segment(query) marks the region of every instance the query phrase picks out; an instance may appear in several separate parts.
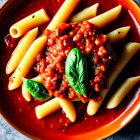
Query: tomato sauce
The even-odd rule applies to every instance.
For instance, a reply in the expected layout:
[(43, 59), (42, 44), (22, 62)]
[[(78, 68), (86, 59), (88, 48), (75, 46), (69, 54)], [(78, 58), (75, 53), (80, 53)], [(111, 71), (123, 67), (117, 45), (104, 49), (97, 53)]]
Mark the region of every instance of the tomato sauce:
[[(84, 21), (79, 23), (74, 23), (68, 24), (64, 23), (58, 27), (55, 31), (51, 32), (51, 31), (46, 29), (43, 34), (43, 35), (47, 36), (47, 40), (46, 47), (44, 53), (39, 54), (40, 59), (38, 59), (38, 63), (35, 68), (35, 69), (42, 77), (44, 81), (44, 85), (48, 91), (50, 96), (54, 96), (64, 98), (68, 98), (73, 99), (77, 97), (77, 96), (81, 97), (83, 102), (87, 101), (91, 98), (95, 100), (95, 97), (99, 99), (101, 99), (99, 92), (100, 92), (104, 84), (105, 78), (104, 74), (107, 70), (108, 66), (112, 59), (112, 51), (109, 40), (108, 36), (99, 33), (99, 29), (94, 25), (88, 22), (88, 21)], [(86, 57), (88, 73), (87, 93), (87, 97), (85, 99), (83, 96), (76, 93), (69, 84), (65, 72), (65, 67), (66, 59), (69, 53), (73, 48), (77, 48), (80, 49), (85, 56)]]
[[(129, 108), (130, 102), (135, 102), (139, 94), (138, 90), (139, 82), (137, 85), (125, 99), (117, 108), (109, 110), (105, 109), (106, 104), (111, 94), (113, 94), (120, 85), (126, 78), (138, 75), (140, 75), (140, 66), (139, 68), (140, 60), (140, 53), (138, 52), (126, 67), (116, 81), (108, 94), (106, 99), (97, 113), (93, 116), (88, 116), (86, 113), (86, 105), (79, 102), (75, 103), (77, 114), (77, 119), (75, 123), (70, 123), (68, 119), (66, 118), (64, 113), (61, 110), (43, 119), (39, 120), (36, 118), (35, 111), (35, 107), (44, 102), (39, 101), (35, 101), (33, 98), (31, 102), (24, 101), (26, 100), (22, 96), (21, 92), (21, 88), (12, 91), (8, 91), (8, 86), (9, 76), (6, 75), (5, 71), (6, 65), (12, 53), (13, 48), (6, 48), (6, 44), (2, 44), (0, 59), (1, 70), (0, 72), (1, 80), (0, 86), (1, 90), (0, 99), (0, 106), (6, 110), (6, 116), (18, 127), (30, 134), (40, 138), (44, 138), (48, 135), (52, 134), (69, 135), (84, 133), (93, 130), (110, 123), (119, 117), (123, 112)], [(102, 33), (105, 34), (119, 27), (126, 26), (131, 26), (131, 30), (128, 36), (123, 41), (113, 45), (112, 46), (117, 55), (119, 54), (127, 42), (134, 41), (139, 42), (140, 35), (140, 31), (137, 30), (139, 25), (134, 23), (134, 18), (130, 11), (123, 4), (123, 10), (119, 18), (113, 23), (107, 27), (102, 30)], [(52, 18), (62, 4), (64, 0), (31, 0), (26, 3), (20, 7), (18, 12), (14, 14), (14, 18), (11, 21), (11, 25), (17, 21), (38, 10), (44, 8), (50, 17)], [(100, 5), (98, 12), (99, 14), (108, 10), (120, 4), (121, 4), (121, 0), (81, 0), (81, 1), (74, 13), (75, 13), (99, 1)], [(47, 24), (40, 27), (40, 35), (47, 25)], [(36, 73), (32, 72), (27, 76), (30, 78), (36, 75)], [(6, 31), (5, 35), (9, 33)]]

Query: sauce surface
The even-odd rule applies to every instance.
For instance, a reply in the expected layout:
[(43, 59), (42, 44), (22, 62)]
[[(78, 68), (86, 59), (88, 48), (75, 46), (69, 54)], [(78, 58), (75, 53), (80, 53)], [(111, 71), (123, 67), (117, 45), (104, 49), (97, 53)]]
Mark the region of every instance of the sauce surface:
[[(105, 73), (107, 70), (109, 65), (112, 61), (113, 57), (111, 56), (113, 55), (111, 47), (108, 36), (100, 33), (98, 28), (94, 25), (90, 23), (88, 21), (84, 21), (79, 23), (74, 23), (68, 24), (64, 23), (58, 27), (55, 31), (51, 32), (51, 31), (46, 29), (42, 35), (47, 36), (47, 41), (45, 49), (46, 50), (42, 53), (38, 54), (37, 60), (38, 62), (35, 68), (36, 72), (38, 72), (41, 76), (43, 80), (44, 85), (48, 91), (50, 96), (54, 96), (56, 97), (73, 99), (77, 97), (81, 98), (83, 102), (87, 102), (90, 99), (99, 100), (101, 99), (100, 94), (101, 89), (104, 87), (105, 83)], [(86, 59), (87, 64), (88, 78), (88, 82), (86, 88), (87, 89), (86, 98), (82, 95), (76, 93), (70, 85), (67, 79), (67, 77), (65, 71), (66, 59), (69, 53), (73, 48), (78, 48), (84, 55)]]
[[(6, 65), (10, 57), (13, 50), (12, 48), (6, 48), (6, 45), (3, 44), (3, 46), (1, 50), (1, 54), (0, 58), (2, 61), (0, 62), (1, 66), (1, 72), (0, 70), (1, 80), (2, 78), (0, 86), (3, 91), (0, 95), (0, 98), (2, 98), (1, 105), (6, 111), (7, 115), (14, 123), (14, 124), (30, 134), (38, 137), (45, 138), (49, 134), (53, 134), (58, 133), (62, 135), (70, 135), (88, 132), (89, 131), (94, 130), (115, 120), (129, 107), (129, 103), (135, 101), (137, 96), (139, 93), (137, 92), (139, 84), (137, 85), (125, 99), (117, 108), (109, 110), (105, 109), (106, 104), (106, 100), (105, 101), (99, 110), (96, 115), (90, 117), (86, 113), (86, 104), (75, 103), (77, 114), (77, 121), (74, 123), (72, 125), (61, 110), (39, 121), (36, 117), (34, 108), (38, 105), (44, 103), (40, 101), (34, 101), (33, 98), (31, 102), (26, 102), (21, 93), (21, 87), (13, 91), (8, 91), (8, 87), (7, 89), (9, 79), (5, 72)], [(119, 27), (126, 26), (131, 26), (131, 30), (128, 35), (126, 39), (119, 43), (112, 46), (117, 56), (128, 41), (134, 41), (139, 42), (140, 34), (136, 25), (133, 20), (132, 15), (128, 9), (124, 5), (123, 10), (119, 18), (113, 23), (101, 31), (105, 34)], [(15, 13), (14, 17), (11, 22), (11, 25), (17, 21), (38, 10), (44, 8), (50, 17), (51, 18), (53, 17), (63, 2), (63, 0), (31, 0), (26, 2), (20, 9), (19, 7), (19, 12)], [(133, 76), (140, 75), (140, 68), (138, 64), (140, 63), (140, 53), (138, 52), (126, 67), (116, 81), (106, 99), (110, 99), (109, 98), (109, 95), (113, 94), (114, 92), (126, 78)], [(106, 3), (106, 0), (81, 0), (80, 4), (75, 11), (75, 13), (97, 2), (100, 3), (100, 7), (98, 11), (98, 14), (102, 13), (112, 8), (121, 4), (121, 0), (108, 0)], [(48, 24), (41, 26), (40, 35), (47, 25)], [(28, 75), (29, 78), (36, 75), (32, 73)], [(9, 33), (7, 32), (5, 35)]]

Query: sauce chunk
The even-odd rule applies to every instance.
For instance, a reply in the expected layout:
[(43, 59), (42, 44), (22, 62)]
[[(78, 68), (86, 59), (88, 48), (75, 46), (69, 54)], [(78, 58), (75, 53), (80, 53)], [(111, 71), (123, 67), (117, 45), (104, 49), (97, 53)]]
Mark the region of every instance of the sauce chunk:
[[(90, 98), (94, 99), (100, 95), (98, 94), (104, 85), (104, 79), (105, 79), (104, 75), (108, 67), (108, 66), (112, 59), (112, 51), (109, 40), (108, 36), (103, 34), (100, 34), (98, 27), (92, 24), (87, 21), (84, 21), (80, 23), (74, 23), (68, 24), (64, 23), (60, 26), (54, 31), (52, 32), (49, 30), (45, 30), (43, 35), (47, 36), (48, 39), (46, 45), (45, 51), (43, 54), (39, 54), (38, 57), (38, 64), (36, 65), (35, 70), (43, 77), (44, 81), (44, 85), (49, 92), (50, 96), (63, 97), (61, 98), (66, 97), (72, 99), (78, 96), (82, 98), (84, 103), (85, 102)], [(88, 71), (89, 75), (87, 87), (87, 98), (85, 98), (81, 95), (78, 95), (72, 88), (69, 84), (65, 73), (65, 64), (67, 56), (71, 50), (71, 49), (76, 48), (80, 49), (85, 56), (88, 64)]]

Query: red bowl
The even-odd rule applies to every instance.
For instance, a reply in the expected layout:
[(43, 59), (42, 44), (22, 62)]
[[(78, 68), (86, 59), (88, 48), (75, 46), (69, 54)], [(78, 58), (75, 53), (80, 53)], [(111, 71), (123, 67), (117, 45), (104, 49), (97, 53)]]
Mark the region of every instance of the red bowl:
[[(89, 139), (87, 140), (99, 139), (103, 139), (110, 136), (118, 131), (130, 122), (136, 115), (139, 112), (140, 108), (140, 93), (138, 93), (134, 100), (130, 103), (130, 107), (129, 107), (117, 118), (113, 121), (108, 124), (101, 127), (95, 130), (82, 134), (75, 135), (69, 136), (62, 136), (57, 137), (56, 135), (54, 136), (48, 136), (47, 140), (48, 139), (56, 139), (66, 140), (64, 139), (71, 140), (82, 140)], [(24, 2), (26, 0), (19, 0), (21, 1), (15, 0), (9, 0), (1, 7), (0, 12), (0, 21), (4, 21), (2, 22), (0, 22), (0, 25), (1, 37), (6, 29), (7, 30), (6, 26), (5, 26), (8, 21), (8, 18), (10, 18), (10, 14), (9, 13), (11, 8), (11, 14), (13, 11), (13, 6), (16, 11), (16, 8)], [(140, 24), (140, 9), (138, 5), (132, 0), (118, 0), (120, 3), (130, 10), (139, 24)], [(5, 114), (6, 110), (4, 110), (3, 106), (0, 101), (0, 112), (3, 118), (13, 127), (18, 131), (27, 136), (31, 138), (35, 138), (35, 137), (22, 130), (22, 128), (17, 127), (14, 122), (12, 122), (10, 118)]]

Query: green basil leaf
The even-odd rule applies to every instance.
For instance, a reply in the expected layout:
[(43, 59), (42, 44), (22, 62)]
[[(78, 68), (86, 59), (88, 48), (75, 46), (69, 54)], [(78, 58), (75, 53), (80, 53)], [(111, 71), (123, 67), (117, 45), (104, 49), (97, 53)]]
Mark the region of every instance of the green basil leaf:
[(24, 78), (22, 78), (23, 80), (23, 82), (28, 91), (30, 92), (33, 97), (39, 100), (40, 100), (44, 101), (49, 99), (50, 98), (52, 97), (50, 96), (49, 96), (48, 92), (42, 83), (35, 81)]
[(73, 49), (69, 52), (69, 53), (67, 57), (66, 62), (65, 70), (68, 81), (72, 88), (74, 89), (76, 93), (81, 94), (85, 97), (86, 97), (86, 86), (88, 77), (87, 70), (87, 64), (86, 59), (84, 55), (79, 49), (75, 48)]

